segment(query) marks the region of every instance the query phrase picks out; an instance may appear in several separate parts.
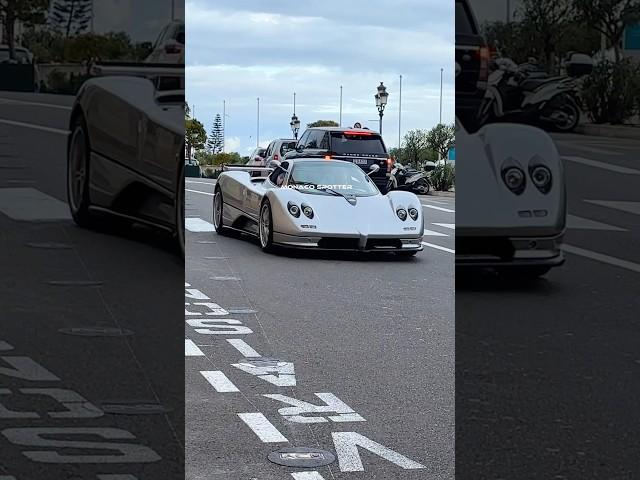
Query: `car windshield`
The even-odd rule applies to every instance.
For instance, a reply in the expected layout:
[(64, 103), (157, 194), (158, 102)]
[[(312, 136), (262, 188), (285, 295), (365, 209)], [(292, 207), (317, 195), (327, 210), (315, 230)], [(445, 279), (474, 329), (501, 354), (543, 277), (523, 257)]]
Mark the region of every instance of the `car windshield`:
[(297, 142), (295, 141), (285, 141), (287, 142), (283, 142), (280, 148), (280, 154), (283, 156), (288, 152), (295, 149)]
[(345, 162), (315, 161), (305, 161), (294, 164), (287, 187), (294, 188), (305, 194), (372, 196), (379, 193), (378, 189), (361, 168), (351, 163)]
[(331, 132), (331, 150), (334, 154), (341, 155), (352, 155), (356, 154), (367, 155), (386, 155), (386, 151), (381, 138), (378, 134), (370, 133), (359, 133), (337, 132)]
[(455, 30), (456, 34), (460, 34), (473, 35), (477, 34), (472, 21), (470, 12), (467, 5), (462, 1), (456, 1), (455, 6)]

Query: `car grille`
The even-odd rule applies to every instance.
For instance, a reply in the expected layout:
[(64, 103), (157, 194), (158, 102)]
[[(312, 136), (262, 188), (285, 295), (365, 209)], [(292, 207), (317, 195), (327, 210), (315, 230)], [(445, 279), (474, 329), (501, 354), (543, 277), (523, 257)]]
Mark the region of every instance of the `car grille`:
[(489, 256), (498, 257), (502, 259), (512, 259), (515, 253), (515, 249), (511, 241), (505, 237), (466, 237), (462, 238), (458, 237), (456, 240), (456, 255), (485, 256)]
[(389, 248), (398, 249), (402, 249), (402, 242), (398, 239), (371, 239), (367, 241), (366, 248), (367, 250), (382, 249), (391, 249)]

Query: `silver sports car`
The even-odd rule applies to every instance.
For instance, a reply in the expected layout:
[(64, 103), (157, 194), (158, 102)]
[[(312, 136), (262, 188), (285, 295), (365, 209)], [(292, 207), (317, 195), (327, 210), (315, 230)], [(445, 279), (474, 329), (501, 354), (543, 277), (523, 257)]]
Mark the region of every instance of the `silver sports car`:
[(525, 277), (535, 277), (545, 274), (550, 268), (561, 265), (565, 260), (561, 248), (566, 226), (566, 193), (562, 161), (551, 137), (540, 129), (516, 124), (500, 124), (488, 125), (471, 135), (457, 122), (456, 141), (458, 150), (466, 152), (464, 168), (459, 168), (455, 179), (459, 206), (456, 215), (456, 265), (461, 266), (489, 267), (511, 271)]
[(184, 251), (184, 222), (183, 218), (184, 190), (184, 91), (158, 91), (152, 80), (167, 74), (183, 75), (183, 69), (178, 67), (168, 68), (112, 66), (94, 68), (98, 77), (89, 79), (81, 86), (73, 106), (70, 122), (67, 181), (69, 205), (74, 221), (83, 227), (95, 225), (96, 214), (104, 213), (124, 219), (147, 224), (167, 230), (175, 236), (179, 247)]
[[(256, 235), (263, 250), (270, 251), (276, 246), (309, 249), (373, 252), (382, 251), (393, 252), (402, 256), (412, 256), (423, 249), (424, 220), (420, 200), (411, 192), (395, 191), (383, 196), (368, 175), (359, 167), (350, 162), (312, 158), (296, 158), (276, 165), (267, 178), (252, 178), (248, 172), (241, 169), (222, 172), (218, 179), (213, 200), (213, 222), (218, 233), (223, 234), (232, 229)], [(375, 173), (379, 167), (375, 165), (370, 173)]]

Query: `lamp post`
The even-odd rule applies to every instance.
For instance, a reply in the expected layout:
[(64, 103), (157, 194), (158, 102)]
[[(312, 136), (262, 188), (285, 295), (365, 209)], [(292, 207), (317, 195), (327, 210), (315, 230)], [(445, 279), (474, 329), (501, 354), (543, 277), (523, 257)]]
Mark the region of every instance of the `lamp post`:
[(296, 140), (298, 139), (298, 134), (300, 127), (300, 121), (296, 115), (294, 115), (296, 114), (292, 115), (290, 124), (292, 132), (293, 133)]
[(389, 94), (386, 92), (386, 88), (382, 81), (377, 88), (377, 93), (375, 94), (376, 106), (378, 110), (379, 114), (379, 131), (382, 135), (382, 122), (385, 108), (387, 104)]

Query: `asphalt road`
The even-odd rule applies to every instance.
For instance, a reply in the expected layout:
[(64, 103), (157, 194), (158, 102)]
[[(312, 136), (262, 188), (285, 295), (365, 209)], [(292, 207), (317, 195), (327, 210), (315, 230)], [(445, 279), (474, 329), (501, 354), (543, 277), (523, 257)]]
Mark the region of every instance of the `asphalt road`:
[[(213, 180), (187, 179), (186, 211), (187, 231), (186, 286), (186, 447), (187, 479), (262, 480), (293, 478), (297, 480), (344, 479), (452, 479), (454, 475), (454, 199), (428, 196), (422, 198), (428, 231), (425, 250), (412, 259), (297, 254), (264, 254), (255, 239), (217, 236), (211, 225)], [(330, 466), (308, 469), (279, 466), (268, 461), (267, 455), (284, 447), (321, 448), (339, 456)], [(295, 415), (314, 417), (315, 423), (302, 423)], [(200, 322), (208, 313), (209, 321)]]
[(517, 284), (490, 276), (456, 279), (456, 475), (462, 479), (536, 478), (577, 479), (637, 479), (640, 466), (637, 453), (639, 412), (636, 401), (640, 393), (640, 355), (638, 351), (640, 336), (640, 299), (640, 165), (638, 161), (640, 141), (568, 135), (554, 135), (560, 152), (563, 156), (568, 190), (569, 227), (566, 238), (566, 263), (538, 281)]
[[(71, 221), (66, 203), (66, 131), (72, 98), (63, 96), (0, 93), (0, 254), (2, 322), (0, 329), (0, 398), (5, 409), (0, 409), (0, 478), (21, 480), (70, 479), (132, 480), (140, 478), (183, 479), (183, 350), (180, 341), (183, 262), (173, 251), (170, 238), (143, 228), (113, 230), (106, 221), (100, 231), (81, 230)], [(127, 336), (95, 336), (71, 335), (69, 329), (113, 329)], [(147, 413), (139, 406), (148, 404)]]

